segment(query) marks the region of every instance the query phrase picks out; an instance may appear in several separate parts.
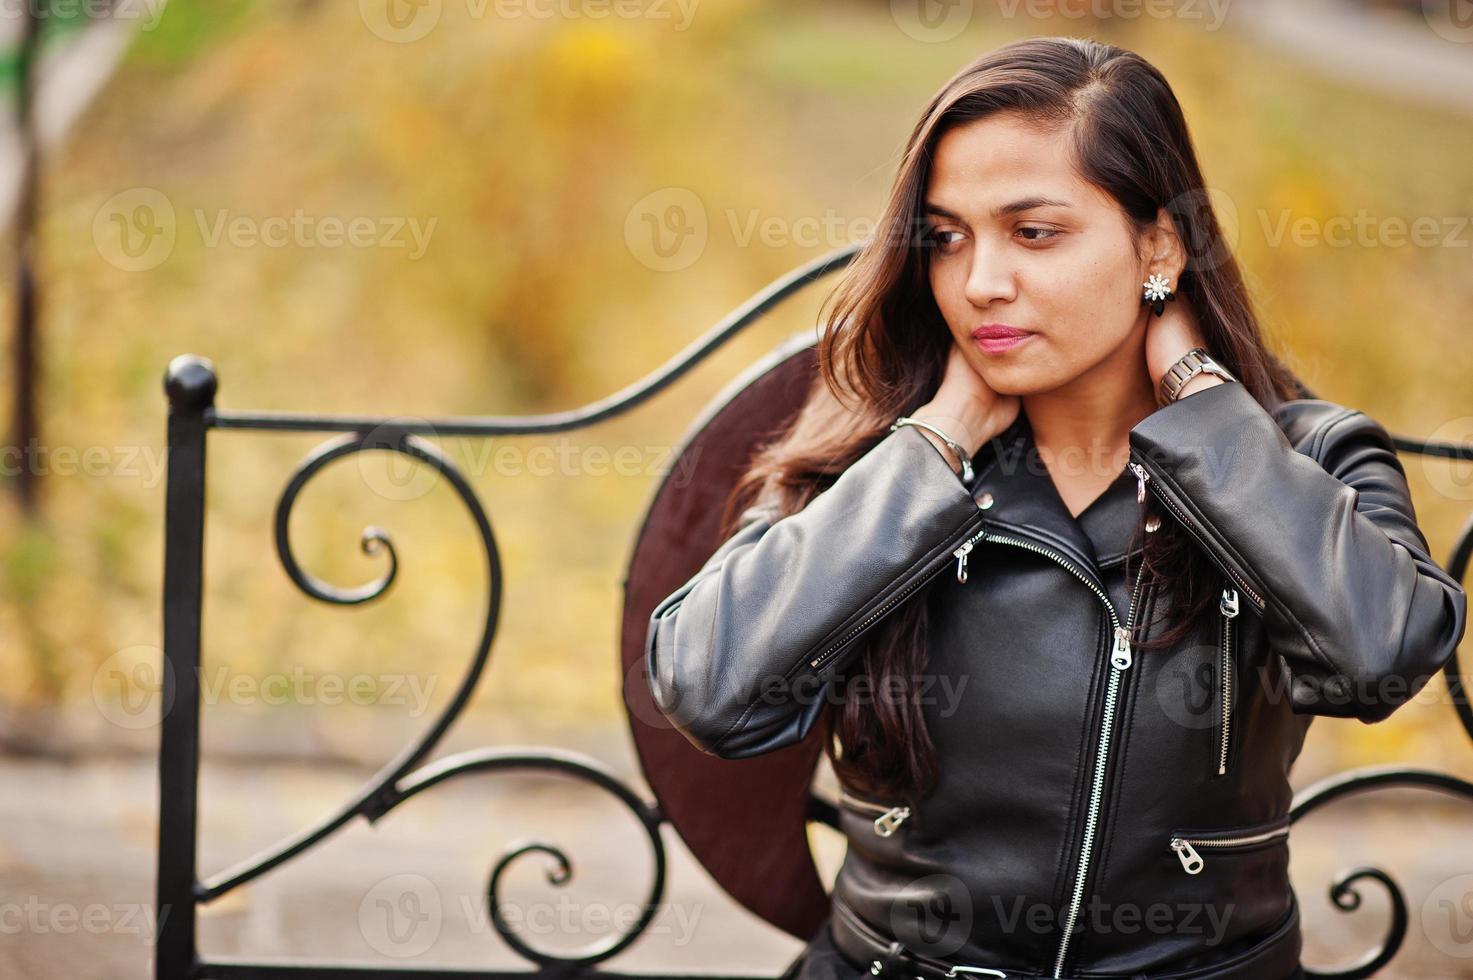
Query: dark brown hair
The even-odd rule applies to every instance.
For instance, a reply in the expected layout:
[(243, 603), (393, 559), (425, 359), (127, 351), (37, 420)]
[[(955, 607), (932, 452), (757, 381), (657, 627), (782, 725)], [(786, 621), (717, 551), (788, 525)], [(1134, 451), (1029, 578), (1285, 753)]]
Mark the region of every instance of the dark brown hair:
[[(1133, 52), (1092, 40), (1066, 37), (1031, 37), (989, 52), (956, 74), (926, 106), (912, 132), (875, 234), (857, 255), (828, 299), (818, 348), (819, 370), (807, 400), (783, 435), (760, 449), (728, 500), (722, 526), (729, 535), (743, 506), (756, 498), (777, 504), (779, 517), (797, 512), (885, 436), (892, 421), (927, 402), (939, 386), (952, 338), (930, 289), (922, 207), (934, 146), (947, 129), (1005, 110), (1069, 129), (1078, 174), (1113, 197), (1138, 232), (1166, 208), (1189, 255), (1175, 294), (1193, 304), (1206, 345), (1267, 409), (1303, 393), (1292, 374), (1266, 347), (1241, 276), (1211, 206), (1181, 108), (1160, 71)], [(843, 697), (848, 683), (863, 675), (869, 691), (913, 690), (926, 664), (926, 604), (920, 591), (873, 629), (824, 711), (825, 749), (842, 783), (880, 796), (920, 799), (934, 786), (937, 763), (920, 707), (913, 698)], [(1139, 645), (1143, 650), (1168, 646), (1198, 628), (1198, 619), (1218, 598), (1222, 576), (1179, 525), (1148, 496), (1149, 513), (1161, 517), (1160, 530), (1147, 536), (1142, 560), (1148, 579), (1171, 583), (1175, 624)], [(1146, 508), (1131, 549), (1141, 542)]]

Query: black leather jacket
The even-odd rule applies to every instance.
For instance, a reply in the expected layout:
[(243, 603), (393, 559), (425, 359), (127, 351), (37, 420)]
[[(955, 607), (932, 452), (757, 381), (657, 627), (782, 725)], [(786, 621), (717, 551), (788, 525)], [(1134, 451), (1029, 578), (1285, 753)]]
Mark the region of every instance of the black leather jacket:
[[(1237, 382), (1202, 389), (1154, 411), (1130, 430), (1131, 466), (1077, 518), (1069, 513), (1036, 452), (1026, 414), (978, 452), (970, 487), (917, 428), (890, 432), (802, 510), (783, 519), (757, 505), (697, 574), (653, 610), (646, 647), (647, 673), (656, 705), (702, 751), (734, 760), (801, 741), (818, 718), (833, 676), (848, 665), (867, 631), (905, 600), (929, 603), (929, 665), (917, 688), (940, 760), (940, 783), (921, 801), (841, 797), (840, 824), (849, 846), (832, 892), (834, 938), (894, 941), (932, 961), (992, 969), (1010, 977), (1284, 977), (1299, 964), (1299, 910), (1288, 876), (1289, 772), (1316, 714), (1378, 722), (1415, 695), (1452, 655), (1465, 630), (1466, 594), (1428, 555), (1399, 458), (1384, 427), (1363, 413), (1321, 399), (1295, 399), (1269, 413)], [(1131, 627), (1159, 628), (1170, 585), (1125, 575), (1125, 549), (1148, 491), (1201, 544), (1222, 574), (1223, 600), (1190, 639), (1169, 650), (1133, 651)]]

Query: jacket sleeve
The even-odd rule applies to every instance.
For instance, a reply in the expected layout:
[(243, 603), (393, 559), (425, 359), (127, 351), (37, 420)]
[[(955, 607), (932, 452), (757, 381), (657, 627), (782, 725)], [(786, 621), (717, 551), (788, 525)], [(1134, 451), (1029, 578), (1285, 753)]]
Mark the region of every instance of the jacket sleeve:
[(1229, 382), (1200, 390), (1155, 410), (1130, 431), (1131, 458), (1146, 470), (1146, 482), (1189, 529), (1262, 618), (1271, 650), (1278, 655), (1294, 713), (1357, 718), (1368, 724), (1382, 720), (1417, 693), (1453, 655), (1465, 629), (1466, 595), (1460, 584), (1433, 561), (1417, 522), (1404, 471), (1387, 430), (1362, 412), (1344, 408), (1318, 425), (1299, 450), (1241, 383)]
[(651, 614), (645, 649), (646, 674), (656, 706), (693, 744), (708, 754), (731, 759), (755, 756), (801, 741), (818, 718), (836, 673), (858, 648), (856, 641), (898, 604), (903, 595), (949, 563), (960, 539), (980, 525), (982, 514), (974, 497), (939, 449), (915, 427), (904, 426), (888, 434), (799, 511), (773, 522), (773, 511), (753, 506), (743, 513), (739, 527), (691, 579), (656, 605)]

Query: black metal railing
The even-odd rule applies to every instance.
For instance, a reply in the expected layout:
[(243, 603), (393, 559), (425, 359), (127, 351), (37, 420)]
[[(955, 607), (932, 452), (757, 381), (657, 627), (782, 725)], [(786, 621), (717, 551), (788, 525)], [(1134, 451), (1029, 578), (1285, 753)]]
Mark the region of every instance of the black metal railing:
[[(594, 758), (563, 750), (481, 749), (427, 761), (471, 698), (488, 660), (502, 596), (502, 573), (491, 521), (465, 477), (424, 435), (495, 436), (551, 433), (589, 426), (627, 411), (663, 390), (726, 342), (804, 286), (846, 265), (861, 247), (854, 244), (799, 268), (758, 293), (657, 371), (618, 393), (573, 411), (533, 416), (495, 416), (428, 419), (217, 410), (215, 403), (218, 381), (210, 360), (192, 354), (174, 358), (166, 373), (168, 457), (163, 588), (163, 709), (160, 755), (160, 796), (155, 973), (159, 980), (194, 978), (540, 977), (627, 976), (594, 968), (636, 942), (657, 911), (665, 887), (666, 857), (659, 830), (666, 817)], [(212, 429), (336, 433), (297, 464), (274, 511), (277, 556), (295, 586), (314, 599), (339, 606), (366, 603), (383, 596), (397, 577), (397, 557), (392, 538), (378, 527), (365, 528), (360, 543), (367, 554), (385, 553), (389, 567), (379, 579), (355, 588), (341, 589), (307, 574), (294, 557), (288, 530), (290, 512), (303, 487), (334, 460), (364, 452), (398, 452), (446, 478), (473, 519), (483, 547), (489, 584), (484, 622), (474, 655), (448, 704), (420, 736), (396, 755), (330, 816), (230, 868), (201, 877), (198, 860), (201, 629), (207, 438)], [(197, 910), (299, 856), (359, 816), (371, 823), (432, 787), (461, 776), (511, 770), (554, 771), (584, 780), (617, 799), (639, 819), (654, 857), (654, 875), (644, 912), (628, 932), (601, 946), (565, 956), (528, 946), (501, 914), (498, 887), (509, 864), (534, 850), (553, 857), (564, 879), (570, 874), (567, 858), (555, 844), (523, 843), (502, 856), (492, 870), (487, 890), (491, 922), (507, 945), (533, 965), (531, 971), (503, 972), (443, 967), (308, 963), (276, 964), (201, 956), (197, 943)], [(1473, 801), (1473, 784), (1447, 775), (1411, 768), (1353, 770), (1308, 788), (1293, 801), (1293, 820), (1342, 797), (1389, 787), (1423, 787)], [(1332, 883), (1331, 900), (1346, 911), (1359, 905), (1355, 885), (1366, 878), (1379, 882), (1390, 894), (1394, 914), (1384, 944), (1349, 971), (1308, 976), (1365, 977), (1389, 960), (1401, 945), (1407, 926), (1406, 901), (1395, 881), (1376, 868), (1357, 868)], [(1473, 447), (1395, 437), (1399, 451), (1473, 460)], [(1473, 739), (1473, 722), (1454, 656), (1444, 671), (1461, 723)], [(1462, 582), (1473, 545), (1473, 521), (1460, 534), (1447, 569)], [(837, 826), (834, 806), (815, 796), (809, 817)]]
[[(552, 748), (534, 753), (487, 748), (426, 762), (470, 699), (488, 659), (502, 597), (502, 575), (492, 524), (470, 484), (448, 458), (422, 436), (496, 436), (541, 434), (587, 427), (627, 411), (658, 393), (795, 292), (848, 263), (859, 248), (852, 245), (795, 270), (758, 293), (654, 373), (610, 397), (572, 411), (534, 416), (491, 416), (428, 419), (218, 410), (214, 404), (219, 380), (208, 358), (183, 354), (170, 362), (164, 384), (169, 404), (163, 612), (164, 683), (160, 757), (160, 807), (157, 898), (161, 926), (155, 943), (156, 976), (162, 980), (202, 977), (492, 977), (575, 976), (620, 952), (637, 940), (657, 910), (665, 886), (666, 857), (659, 830), (664, 816), (595, 759)], [(364, 452), (400, 453), (446, 478), (473, 519), (484, 551), (489, 585), (485, 620), (476, 651), (453, 696), (434, 722), (329, 817), (228, 869), (201, 878), (197, 858), (201, 627), (206, 443), (211, 430), (341, 433), (310, 452), (292, 474), (275, 509), (275, 542), (279, 560), (295, 585), (316, 600), (344, 606), (369, 602), (383, 595), (397, 576), (397, 558), (392, 538), (379, 528), (365, 528), (360, 542), (366, 553), (385, 552), (389, 568), (377, 581), (343, 590), (310, 576), (294, 558), (288, 529), (291, 510), (303, 487), (334, 460)], [(529, 769), (559, 772), (583, 779), (614, 796), (641, 820), (653, 852), (655, 872), (644, 913), (622, 938), (571, 956), (536, 950), (517, 936), (500, 911), (498, 886), (509, 863), (533, 849), (552, 856), (567, 874), (568, 860), (558, 847), (540, 842), (521, 846), (502, 856), (492, 872), (488, 890), (491, 922), (506, 943), (537, 968), (535, 973), (336, 965), (268, 965), (202, 957), (197, 946), (197, 909), (300, 855), (359, 816), (372, 823), (420, 793), (455, 777), (492, 771)]]

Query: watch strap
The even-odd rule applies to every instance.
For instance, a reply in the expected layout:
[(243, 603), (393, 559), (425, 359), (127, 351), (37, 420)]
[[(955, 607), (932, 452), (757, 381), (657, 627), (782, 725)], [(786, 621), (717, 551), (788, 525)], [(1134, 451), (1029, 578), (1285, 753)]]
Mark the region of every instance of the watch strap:
[(1211, 373), (1227, 381), (1238, 380), (1225, 367), (1211, 357), (1205, 348), (1198, 346), (1190, 349), (1171, 365), (1161, 379), (1159, 386), (1165, 404), (1176, 400), (1181, 390), (1190, 379), (1201, 373)]

